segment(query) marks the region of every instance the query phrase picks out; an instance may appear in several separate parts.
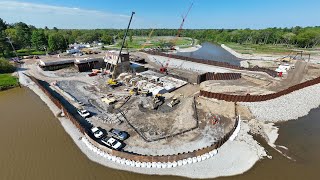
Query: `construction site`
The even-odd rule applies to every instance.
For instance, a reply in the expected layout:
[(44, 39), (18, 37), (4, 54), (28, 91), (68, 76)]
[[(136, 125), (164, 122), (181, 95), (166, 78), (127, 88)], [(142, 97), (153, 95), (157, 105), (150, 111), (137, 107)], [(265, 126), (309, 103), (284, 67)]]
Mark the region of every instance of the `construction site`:
[[(86, 131), (99, 145), (105, 145), (103, 139), (110, 134), (111, 129), (116, 129), (129, 135), (125, 140), (118, 140), (124, 145), (120, 148), (107, 145), (108, 148), (131, 154), (136, 154), (146, 156), (165, 156), (193, 152), (213, 145), (223, 139), (233, 131), (239, 114), (249, 118), (250, 112), (246, 107), (239, 105), (231, 99), (223, 100), (226, 95), (253, 96), (267, 95), (285, 90), (290, 87), (310, 80), (320, 76), (320, 65), (316, 63), (310, 63), (310, 55), (305, 55), (301, 52), (291, 54), (285, 57), (272, 60), (243, 60), (240, 66), (209, 60), (192, 58), (175, 55), (176, 49), (171, 47), (169, 52), (163, 52), (158, 49), (144, 49), (130, 52), (124, 48), (133, 13), (125, 33), (120, 50), (87, 52), (89, 50), (84, 50), (84, 56), (40, 56), (40, 59), (27, 60), (24, 65), (29, 75), (39, 80), (49, 83), (52, 90), (58, 93), (77, 109), (80, 118), (91, 124)], [(98, 127), (105, 137), (95, 136), (98, 132), (93, 132), (94, 127)], [(184, 19), (176, 36), (179, 37), (183, 26)], [(210, 98), (212, 93), (217, 98)]]

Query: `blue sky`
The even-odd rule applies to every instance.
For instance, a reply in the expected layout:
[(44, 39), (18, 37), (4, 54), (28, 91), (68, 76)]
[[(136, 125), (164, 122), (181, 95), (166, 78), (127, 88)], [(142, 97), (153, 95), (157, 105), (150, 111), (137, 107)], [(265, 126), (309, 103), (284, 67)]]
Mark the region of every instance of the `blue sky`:
[[(136, 12), (132, 25), (133, 28), (179, 28), (181, 21), (181, 15), (185, 13), (193, 0), (10, 0), (0, 0), (0, 17), (9, 23), (21, 21), (40, 27), (47, 26), (51, 28), (55, 26), (59, 28), (78, 29), (113, 28), (125, 28), (132, 10)], [(225, 28), (252, 28), (257, 29), (269, 27), (317, 26), (320, 26), (320, 0), (194, 0), (194, 5), (185, 23), (184, 28), (204, 28), (208, 29)]]

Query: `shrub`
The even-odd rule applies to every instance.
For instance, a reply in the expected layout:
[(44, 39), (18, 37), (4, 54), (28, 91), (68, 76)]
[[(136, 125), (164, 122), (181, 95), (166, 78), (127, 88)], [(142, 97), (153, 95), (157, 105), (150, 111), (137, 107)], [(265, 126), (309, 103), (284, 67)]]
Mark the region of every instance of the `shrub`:
[(3, 73), (10, 73), (14, 72), (16, 68), (14, 68), (16, 67), (12, 65), (9, 61), (2, 58), (0, 58), (0, 74)]

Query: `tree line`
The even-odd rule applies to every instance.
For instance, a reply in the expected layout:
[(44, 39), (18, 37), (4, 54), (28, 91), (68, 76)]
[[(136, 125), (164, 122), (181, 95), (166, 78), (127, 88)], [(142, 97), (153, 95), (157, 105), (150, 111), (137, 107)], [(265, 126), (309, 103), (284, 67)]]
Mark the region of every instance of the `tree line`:
[[(72, 44), (76, 42), (83, 43), (101, 42), (105, 44), (112, 44), (117, 40), (122, 39), (124, 35), (124, 29), (98, 29), (90, 30), (47, 28), (37, 28), (31, 25), (21, 22), (10, 24), (7, 23), (0, 18), (0, 56), (12, 56), (12, 48), (9, 42), (9, 37), (12, 44), (15, 49), (34, 49), (40, 51), (47, 51), (51, 52), (56, 51), (63, 51), (68, 48), (68, 44)], [(246, 29), (189, 29), (183, 30), (180, 36), (197, 39), (201, 42), (209, 41), (215, 43), (226, 43), (230, 42), (242, 44), (271, 44), (276, 45), (281, 44), (289, 46), (293, 46), (303, 48), (312, 48), (318, 46), (320, 42), (320, 27), (307, 27), (303, 28), (298, 26), (297, 27), (287, 28), (270, 28), (258, 30)], [(154, 29), (152, 36), (176, 36), (178, 29)], [(153, 29), (131, 29), (129, 35), (130, 39), (134, 36), (148, 36)]]

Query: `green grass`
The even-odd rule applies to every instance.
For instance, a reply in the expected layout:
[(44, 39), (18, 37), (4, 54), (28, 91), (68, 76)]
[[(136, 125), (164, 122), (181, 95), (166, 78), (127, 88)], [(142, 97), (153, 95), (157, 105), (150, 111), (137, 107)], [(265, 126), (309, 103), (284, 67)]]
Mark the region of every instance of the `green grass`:
[(272, 45), (266, 44), (268, 45), (250, 44), (242, 44), (230, 43), (226, 43), (226, 45), (238, 52), (244, 54), (254, 54), (252, 53), (261, 54), (288, 54), (294, 50), (299, 50), (296, 48), (292, 47), (288, 47), (285, 45)]
[[(134, 36), (131, 42), (128, 37), (126, 41), (128, 48), (132, 49), (151, 48), (157, 47), (161, 45), (159, 44), (166, 43), (167, 43), (175, 41), (175, 45), (181, 47), (190, 47), (191, 43), (192, 44), (192, 38), (180, 37), (176, 39), (176, 37), (160, 36), (154, 36), (149, 39), (147, 36)], [(116, 43), (115, 48), (120, 48), (122, 40), (118, 40)]]
[(245, 44), (229, 43), (225, 43), (227, 46), (231, 48), (240, 53), (245, 54), (272, 54), (287, 55), (291, 53), (293, 51), (303, 51), (307, 53), (315, 54), (319, 53), (319, 50), (310, 48), (307, 49), (303, 48), (298, 48), (293, 46), (279, 45), (273, 45), (267, 44), (263, 45), (255, 44)]
[(37, 55), (44, 55), (47, 53), (44, 51), (38, 51), (34, 49), (19, 49), (21, 50), (17, 50), (17, 51), (18, 56), (22, 56)]
[(8, 89), (13, 87), (17, 87), (19, 84), (18, 85), (18, 81), (17, 77), (15, 77), (10, 74), (0, 74), (0, 90), (3, 90)]

